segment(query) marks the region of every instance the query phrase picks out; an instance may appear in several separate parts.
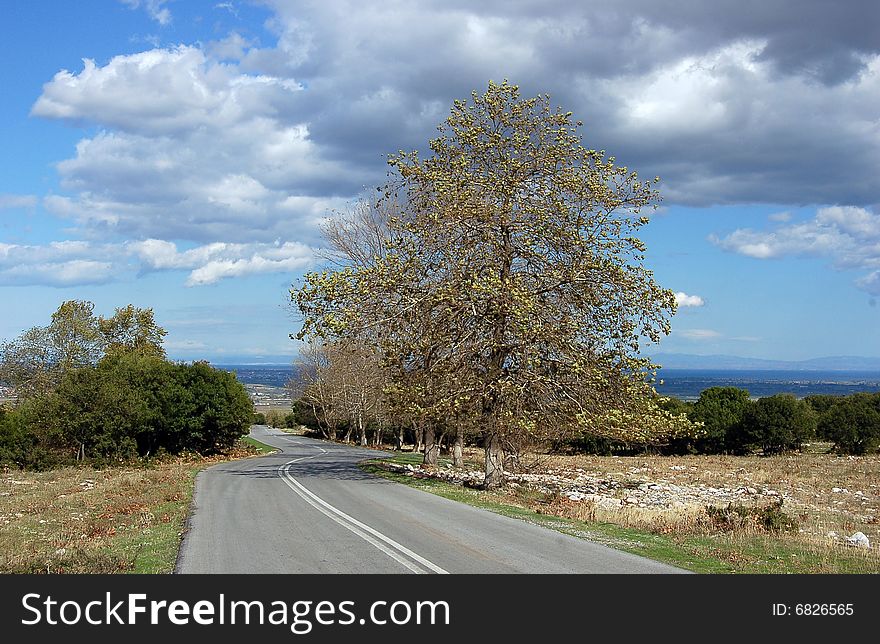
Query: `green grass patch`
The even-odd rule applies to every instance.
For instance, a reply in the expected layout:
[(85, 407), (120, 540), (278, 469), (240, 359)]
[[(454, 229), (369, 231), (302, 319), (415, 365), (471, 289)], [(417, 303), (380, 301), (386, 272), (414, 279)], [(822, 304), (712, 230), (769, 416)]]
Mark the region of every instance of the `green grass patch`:
[(249, 436), (243, 436), (240, 440), (243, 444), (254, 449), (260, 455), (278, 451), (278, 449), (254, 439)]

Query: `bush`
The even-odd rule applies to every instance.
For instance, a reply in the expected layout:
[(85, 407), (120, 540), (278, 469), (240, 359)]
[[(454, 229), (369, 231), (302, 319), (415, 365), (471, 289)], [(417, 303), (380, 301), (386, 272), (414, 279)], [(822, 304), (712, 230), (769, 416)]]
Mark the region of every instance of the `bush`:
[(266, 425), (267, 420), (265, 414), (254, 412), (252, 419), (252, 425)]
[(730, 531), (753, 528), (772, 533), (796, 531), (799, 527), (799, 522), (782, 511), (783, 500), (779, 500), (767, 506), (759, 507), (750, 507), (731, 503), (725, 508), (710, 506), (705, 507), (712, 526), (723, 531)]
[(0, 428), (0, 459), (28, 468), (38, 468), (70, 460), (97, 459), (103, 462), (124, 460), (163, 452), (176, 453), (191, 451), (207, 454), (225, 451), (247, 430), (253, 415), (253, 406), (244, 388), (231, 373), (211, 368), (207, 363), (173, 364), (161, 358), (134, 354), (121, 354), (104, 359), (96, 366), (67, 371), (52, 394), (30, 399), (11, 415), (4, 414)]
[(880, 392), (874, 394), (860, 393), (837, 399), (834, 403), (821, 417), (819, 421), (818, 434), (834, 442), (836, 451), (845, 454), (861, 455), (877, 451), (880, 444)]
[(695, 452), (702, 454), (715, 454), (728, 451), (731, 447), (731, 436), (739, 432), (745, 414), (752, 404), (748, 391), (734, 387), (712, 387), (701, 392), (700, 396), (689, 411), (690, 420), (703, 423), (704, 435), (693, 441)]
[(810, 405), (790, 394), (779, 394), (769, 397), (761, 398), (747, 408), (739, 425), (732, 427), (729, 436), (731, 449), (739, 453), (746, 453), (759, 449), (766, 455), (779, 453), (789, 450), (800, 449), (802, 443), (814, 436), (817, 424), (817, 416)]

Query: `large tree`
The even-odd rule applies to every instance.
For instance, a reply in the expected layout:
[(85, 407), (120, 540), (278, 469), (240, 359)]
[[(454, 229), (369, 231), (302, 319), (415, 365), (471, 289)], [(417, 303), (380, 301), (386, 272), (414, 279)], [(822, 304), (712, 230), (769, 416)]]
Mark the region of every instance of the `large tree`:
[(104, 350), (107, 355), (114, 355), (122, 353), (133, 353), (138, 355), (165, 358), (165, 351), (162, 344), (167, 331), (155, 322), (152, 308), (141, 309), (130, 304), (124, 307), (115, 309), (114, 315), (108, 318), (101, 317), (98, 321), (98, 327), (104, 343)]
[(469, 414), (481, 433), (485, 452), (485, 480), (488, 487), (502, 481), (504, 447), (517, 437), (587, 430), (625, 437), (643, 437), (650, 424), (684, 422), (657, 409), (644, 377), (654, 366), (638, 352), (643, 341), (656, 341), (669, 330), (668, 319), (675, 306), (672, 292), (659, 287), (643, 264), (645, 247), (635, 234), (648, 220), (642, 211), (658, 203), (655, 181), (646, 181), (602, 152), (583, 147), (573, 115), (552, 106), (549, 96), (523, 99), (517, 87), (505, 81), (466, 101), (456, 101), (437, 138), (430, 142), (431, 155), (424, 160), (416, 151), (391, 156), (392, 179), (384, 189), (380, 207), (394, 209), (385, 253), (364, 266), (352, 263), (340, 269), (310, 274), (294, 296), (305, 320), (301, 336), (312, 334), (364, 337), (367, 327), (385, 355), (415, 384), (408, 396), (431, 416)]
[(117, 357), (126, 354), (164, 358), (163, 338), (168, 332), (155, 322), (152, 309), (142, 309), (130, 305), (116, 309), (113, 316), (107, 318), (94, 316), (94, 303), (82, 300), (70, 300), (62, 303), (52, 315), (50, 325), (43, 327), (33, 327), (14, 339), (0, 345), (0, 379), (13, 385), (20, 400), (47, 394), (57, 388), (66, 375), (75, 370), (94, 365), (103, 357)]
[(45, 327), (33, 327), (15, 339), (0, 346), (0, 379), (13, 385), (20, 400), (45, 394), (57, 387), (63, 377), (72, 370), (95, 365), (101, 356), (103, 348), (98, 319), (93, 313), (94, 304), (88, 301), (70, 300), (62, 303), (52, 315), (50, 324)]

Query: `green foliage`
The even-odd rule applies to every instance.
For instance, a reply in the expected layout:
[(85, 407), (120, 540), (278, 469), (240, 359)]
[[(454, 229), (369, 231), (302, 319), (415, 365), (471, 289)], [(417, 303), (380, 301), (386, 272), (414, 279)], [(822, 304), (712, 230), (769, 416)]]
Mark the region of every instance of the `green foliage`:
[(15, 339), (0, 345), (0, 379), (12, 385), (20, 399), (44, 396), (55, 390), (66, 376), (74, 370), (95, 366), (102, 357), (116, 357), (130, 353), (159, 358), (165, 357), (162, 341), (167, 332), (154, 321), (152, 309), (140, 309), (130, 305), (117, 309), (111, 318), (95, 317), (93, 302), (78, 300), (70, 300), (62, 303), (52, 315), (49, 326), (31, 328)]
[(284, 421), (284, 413), (276, 409), (272, 409), (265, 413), (266, 420), (266, 424), (271, 428), (281, 428), (285, 426)]
[(255, 412), (252, 417), (252, 424), (257, 425), (266, 425), (267, 421), (265, 414), (259, 412)]
[(693, 404), (688, 415), (691, 420), (702, 423), (705, 434), (694, 441), (695, 453), (722, 453), (730, 448), (728, 436), (738, 432), (746, 412), (751, 404), (748, 391), (733, 387), (712, 387), (701, 392), (699, 399)]
[(841, 453), (861, 455), (877, 451), (880, 446), (880, 392), (871, 394), (859, 393), (835, 400), (820, 417), (817, 434), (835, 443), (836, 450)]
[(207, 363), (173, 364), (158, 357), (129, 353), (106, 357), (95, 367), (85, 367), (67, 372), (53, 393), (30, 399), (15, 411), (5, 413), (0, 421), (0, 461), (30, 468), (41, 468), (73, 460), (102, 460), (117, 461), (164, 452), (173, 453), (188, 451), (210, 454), (227, 450), (249, 427), (253, 412), (252, 404), (244, 388), (230, 372), (211, 368)]
[(746, 453), (760, 448), (765, 455), (800, 449), (801, 444), (814, 436), (817, 424), (817, 416), (809, 404), (790, 394), (778, 394), (770, 397), (761, 398), (747, 408), (739, 425), (732, 427), (729, 436), (730, 447), (736, 452)]
[(98, 326), (104, 345), (104, 353), (109, 356), (128, 353), (134, 353), (139, 355), (165, 358), (165, 352), (162, 343), (167, 331), (155, 322), (152, 309), (140, 309), (130, 304), (125, 307), (116, 309), (114, 315), (109, 318), (98, 318)]

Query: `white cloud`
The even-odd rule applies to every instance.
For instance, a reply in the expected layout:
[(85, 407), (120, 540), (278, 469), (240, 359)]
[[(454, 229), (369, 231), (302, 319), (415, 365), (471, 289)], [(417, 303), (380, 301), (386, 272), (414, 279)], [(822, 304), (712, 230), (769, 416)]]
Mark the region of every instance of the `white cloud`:
[(759, 259), (767, 259), (788, 256), (811, 256), (828, 258), (836, 269), (857, 269), (874, 271), (856, 281), (858, 287), (875, 294), (880, 290), (875, 273), (880, 266), (880, 215), (864, 208), (849, 206), (832, 206), (818, 209), (815, 217), (810, 221), (783, 226), (767, 231), (748, 229), (738, 229), (723, 238), (713, 236), (709, 239), (724, 249)]
[(7, 209), (32, 209), (38, 204), (38, 198), (34, 195), (0, 194), (0, 210)]
[(186, 269), (191, 271), (186, 282), (186, 286), (199, 286), (211, 284), (225, 278), (266, 273), (292, 273), (306, 268), (314, 262), (315, 250), (297, 242), (266, 244), (247, 244), (213, 243), (179, 252), (174, 243), (153, 239), (141, 242), (130, 243), (127, 248), (141, 260), (145, 268), (156, 270), (171, 269)]
[(74, 195), (53, 195), (44, 202), (52, 213), (73, 219), (89, 234), (211, 241), (306, 239), (315, 236), (314, 222), (330, 210), (342, 208), (350, 198), (368, 184), (356, 168), (326, 157), (313, 141), (307, 124), (278, 116), (300, 100), (301, 88), (294, 80), (240, 73), (235, 67), (211, 61), (201, 49), (185, 46), (115, 57), (102, 68), (87, 60), (81, 73), (60, 72), (47, 84), (32, 110), (34, 115), (72, 121), (93, 121), (110, 128), (78, 142), (75, 157), (57, 163), (63, 186)]
[(52, 242), (43, 246), (0, 243), (0, 284), (69, 286), (85, 284), (98, 284), (129, 277), (136, 272), (167, 270), (188, 271), (186, 286), (199, 286), (212, 284), (226, 278), (269, 273), (295, 273), (311, 265), (315, 256), (315, 250), (298, 242), (237, 244), (217, 242), (179, 251), (174, 243), (156, 239), (137, 242), (102, 244), (86, 241), (72, 241)]
[(690, 295), (684, 292), (675, 292), (675, 301), (678, 307), (702, 307), (704, 304), (702, 297), (695, 295)]
[[(80, 141), (74, 156), (58, 164), (67, 203), (56, 203), (89, 234), (211, 242), (313, 239), (315, 210), (334, 208), (384, 180), (384, 154), (399, 149), (423, 148), (453, 101), (506, 76), (522, 85), (524, 93), (550, 92), (555, 102), (586, 121), (585, 143), (608, 150), (644, 176), (661, 175), (666, 203), (799, 202), (827, 203), (845, 197), (852, 204), (880, 202), (871, 169), (880, 164), (880, 141), (871, 107), (880, 101), (880, 60), (873, 46), (855, 38), (852, 28), (830, 32), (822, 43), (809, 42), (801, 27), (786, 31), (787, 46), (802, 53), (789, 57), (777, 31), (760, 28), (723, 8), (724, 20), (709, 21), (691, 9), (659, 12), (651, 3), (637, 3), (627, 13), (609, 6), (562, 3), (420, 3), (407, 5), (363, 2), (306, 3), (266, 0), (273, 17), (265, 24), (278, 41), (263, 46), (235, 31), (203, 47), (185, 45), (114, 57), (104, 65), (88, 60), (79, 72), (61, 71), (47, 84), (32, 109), (34, 116), (98, 125), (98, 133)], [(846, 23), (856, 10), (821, 11), (823, 26)], [(164, 3), (129, 0), (130, 5), (161, 12)], [(817, 73), (838, 75), (845, 83), (816, 83)], [(300, 201), (297, 211), (284, 209), (291, 196)], [(850, 63), (827, 66), (821, 57)], [(363, 38), (364, 33), (383, 33), (383, 38)], [(214, 10), (236, 9), (223, 1)], [(834, 164), (816, 163), (819, 158), (835, 158)]]
[(699, 341), (703, 341), (717, 339), (722, 337), (722, 334), (716, 331), (708, 329), (682, 329), (673, 331), (675, 335), (691, 340)]
[[(144, 240), (158, 242), (112, 261), (140, 270), (187, 270), (189, 285), (208, 284), (227, 277), (293, 269), (306, 260), (297, 253), (272, 258), (252, 244), (314, 243), (318, 223), (328, 210), (343, 209), (352, 197), (385, 181), (384, 153), (426, 146), (453, 101), (506, 76), (522, 86), (524, 96), (549, 91), (555, 103), (585, 120), (584, 141), (589, 147), (604, 148), (644, 176), (661, 175), (665, 203), (849, 203), (854, 210), (825, 208), (814, 221), (762, 232), (743, 228), (717, 243), (759, 259), (806, 253), (833, 256), (836, 265), (856, 265), (872, 271), (878, 254), (862, 244), (876, 226), (875, 215), (856, 206), (880, 202), (875, 170), (880, 164), (880, 142), (874, 106), (880, 103), (880, 48), (859, 7), (819, 9), (809, 15), (826, 36), (817, 43), (809, 24), (776, 28), (774, 19), (746, 20), (735, 10), (721, 6), (711, 17), (688, 6), (660, 9), (652, 2), (636, 2), (626, 12), (605, 3), (536, 2), (424, 3), (264, 1), (272, 15), (264, 25), (275, 41), (232, 31), (203, 46), (186, 45), (115, 56), (105, 62), (84, 60), (82, 70), (62, 70), (45, 84), (31, 111), (35, 116), (91, 126), (69, 157), (57, 164), (63, 192), (43, 198), (49, 213), (72, 221), (75, 235), (89, 240)], [(123, 0), (165, 25), (172, 19), (166, 0)], [(233, 14), (237, 4), (217, 1), (214, 11)], [(770, 221), (788, 225), (787, 213), (775, 213)]]
[(785, 223), (792, 219), (792, 213), (788, 211), (783, 211), (781, 212), (773, 213), (768, 216), (769, 221)]
[(164, 27), (172, 22), (172, 16), (170, 10), (164, 6), (169, 0), (119, 0), (124, 4), (134, 9), (143, 7), (150, 17)]
[(863, 290), (873, 295), (880, 295), (880, 270), (875, 270), (856, 281), (857, 286)]

